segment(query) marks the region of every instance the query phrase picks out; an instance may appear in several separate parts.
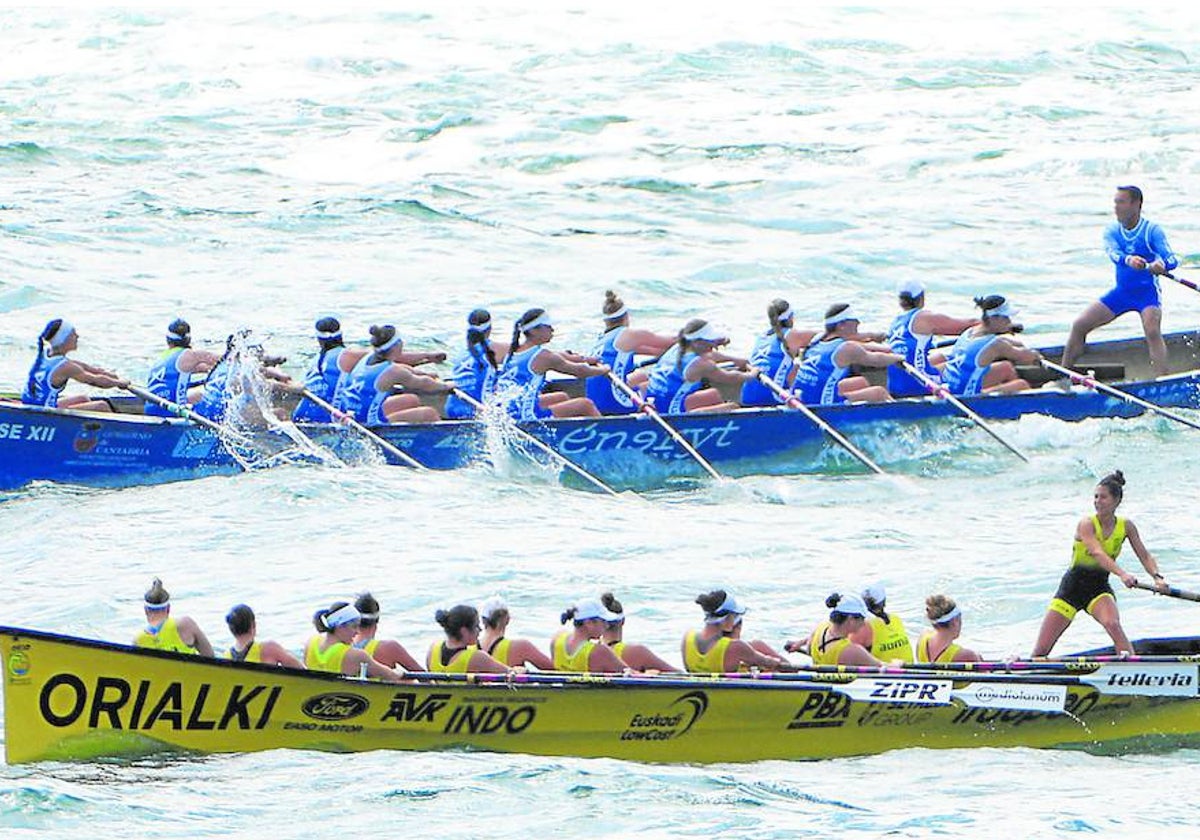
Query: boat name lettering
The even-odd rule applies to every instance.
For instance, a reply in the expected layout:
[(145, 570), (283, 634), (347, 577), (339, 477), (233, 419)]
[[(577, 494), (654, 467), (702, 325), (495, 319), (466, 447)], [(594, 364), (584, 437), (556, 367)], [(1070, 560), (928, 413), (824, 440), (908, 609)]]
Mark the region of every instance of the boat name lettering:
[(788, 725), (789, 730), (799, 729), (841, 727), (849, 717), (851, 709), (851, 697), (835, 693), (815, 691), (809, 693), (803, 704)]
[(418, 702), (416, 693), (410, 692), (399, 692), (394, 695), (387, 711), (381, 716), (381, 721), (394, 720), (398, 722), (427, 722), (432, 723), (436, 714), (450, 703), (451, 695), (447, 693), (432, 693), (422, 699)]
[(46, 442), (51, 442), (55, 438), (56, 427), (49, 425), (29, 425), (21, 423), (0, 423), (0, 439)]
[(357, 716), (368, 710), (369, 702), (364, 698), (358, 695), (346, 693), (326, 693), (310, 698), (302, 704), (301, 709), (306, 716), (316, 719), (328, 721), (349, 719)]
[[(622, 430), (602, 430), (597, 423), (591, 423), (567, 433), (559, 440), (559, 449), (566, 455), (578, 455), (591, 452), (633, 450), (674, 459), (686, 459), (690, 457), (686, 452), (682, 452), (670, 436), (653, 429), (643, 429), (633, 432)], [(679, 429), (680, 433), (697, 449), (704, 447), (719, 449), (733, 446), (740, 425), (729, 419), (724, 425), (692, 429)]]
[(282, 691), (281, 687), (233, 685), (227, 688), (201, 683), (185, 691), (183, 683), (174, 681), (162, 686), (145, 679), (134, 685), (120, 677), (98, 676), (91, 688), (75, 674), (61, 673), (48, 678), (40, 693), (39, 708), (44, 721), (55, 727), (71, 727), (87, 712), (87, 727), (93, 729), (101, 728), (101, 718), (107, 719), (103, 728), (115, 729), (148, 730), (164, 725), (176, 730), (198, 731), (211, 730), (260, 730), (265, 728)]
[(533, 722), (536, 716), (536, 708), (531, 705), (512, 706), (496, 704), (478, 704), (467, 702), (454, 709), (443, 730), (446, 734), (483, 734), (487, 735), (500, 733), (517, 734), (528, 728)]

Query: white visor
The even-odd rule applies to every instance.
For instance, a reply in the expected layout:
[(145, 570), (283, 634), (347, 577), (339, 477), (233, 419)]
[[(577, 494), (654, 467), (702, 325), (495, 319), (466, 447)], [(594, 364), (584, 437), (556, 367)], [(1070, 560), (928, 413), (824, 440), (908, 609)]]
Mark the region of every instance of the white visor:
[(351, 604), (346, 604), (335, 612), (331, 613), (325, 617), (325, 626), (332, 630), (347, 624), (359, 621), (361, 620), (361, 613)]
[(957, 605), (944, 615), (932, 620), (932, 623), (936, 625), (944, 625), (949, 623), (962, 615), (961, 610)]
[(628, 312), (628, 308), (623, 304), (619, 309), (612, 313), (602, 312), (602, 315), (605, 320), (616, 320), (625, 316)]
[(982, 315), (984, 318), (1005, 317), (1011, 318), (1017, 316), (1017, 312), (1007, 300), (1003, 304), (993, 309), (987, 309), (983, 310)]
[(543, 326), (553, 327), (552, 322), (547, 312), (544, 312), (531, 322), (520, 326), (520, 330), (524, 333), (530, 332), (534, 329)]
[(492, 323), (490, 317), (488, 319), (478, 324), (473, 324), (468, 321), (468, 331), (480, 333), (485, 332), (491, 329)]
[(847, 615), (856, 615), (863, 618), (867, 618), (868, 612), (867, 607), (860, 596), (853, 594), (842, 595), (837, 605), (830, 610), (835, 611)]
[(58, 329), (50, 340), (51, 347), (56, 349), (64, 345), (75, 332), (75, 326), (65, 319), (62, 319), (61, 323)]
[(841, 312), (835, 315), (828, 317), (824, 320), (824, 325), (827, 329), (832, 328), (840, 323), (848, 321), (858, 321), (862, 320), (855, 314), (853, 307), (848, 307)]
[(397, 331), (393, 337), (382, 345), (375, 349), (375, 353), (382, 354), (386, 353), (402, 342), (402, 337)]
[(741, 616), (747, 611), (745, 607), (740, 604), (732, 593), (727, 592), (724, 600), (718, 608), (706, 617), (706, 623), (718, 623), (722, 622), (731, 615)]
[(712, 343), (716, 343), (723, 340), (726, 337), (710, 323), (706, 323), (704, 326), (691, 332), (684, 333), (682, 337), (689, 342), (696, 341), (704, 341)]
[(778, 322), (783, 322), (788, 321), (793, 319), (795, 315), (793, 308), (789, 306), (788, 309), (777, 317)]
[(908, 297), (914, 299), (924, 294), (926, 290), (924, 284), (917, 280), (910, 280), (903, 281), (897, 285), (897, 293)]

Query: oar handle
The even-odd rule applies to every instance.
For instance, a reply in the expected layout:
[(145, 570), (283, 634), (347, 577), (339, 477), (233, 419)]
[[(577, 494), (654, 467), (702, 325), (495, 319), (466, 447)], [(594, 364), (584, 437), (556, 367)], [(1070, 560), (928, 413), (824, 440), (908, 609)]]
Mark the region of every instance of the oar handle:
[(1157, 585), (1138, 582), (1134, 584), (1134, 588), (1145, 590), (1169, 597), (1196, 602), (1200, 602), (1200, 593), (1184, 590), (1171, 586), (1166, 586), (1160, 589)]
[(328, 402), (311, 391), (306, 387), (301, 393), (305, 398), (326, 411), (334, 418), (349, 425), (361, 434), (369, 438), (382, 449), (410, 467), (420, 470), (428, 469), (415, 458), (402, 450), (378, 434), (357, 421), (353, 416), (338, 409)]
[(614, 372), (610, 370), (606, 375), (612, 384), (632, 399), (639, 409), (648, 415), (666, 431), (668, 435), (712, 477), (718, 480), (722, 477), (707, 459), (702, 456), (697, 449), (633, 388)]

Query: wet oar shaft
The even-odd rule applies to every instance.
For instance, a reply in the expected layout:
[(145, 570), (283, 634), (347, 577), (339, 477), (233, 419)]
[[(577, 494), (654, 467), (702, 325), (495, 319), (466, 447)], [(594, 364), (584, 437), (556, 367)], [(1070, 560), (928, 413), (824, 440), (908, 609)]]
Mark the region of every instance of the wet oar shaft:
[(639, 409), (646, 413), (662, 427), (672, 439), (713, 477), (718, 479), (722, 477), (708, 460), (704, 458), (686, 438), (677, 430), (652, 406), (643, 399), (639, 393), (610, 370), (607, 376), (614, 385), (632, 399)]
[(974, 411), (954, 395), (943, 385), (937, 382), (910, 363), (904, 361), (903, 366), (908, 373), (919, 381), (935, 395), (946, 400), (1011, 452), (1027, 463), (1030, 459), (1020, 450), (1002, 437)]
[(370, 439), (382, 449), (405, 464), (419, 470), (428, 469), (412, 456), (400, 449), (377, 433), (358, 422), (353, 416), (337, 409), (330, 403), (306, 388), (301, 392), (304, 397), (330, 414), (332, 418), (344, 423)]
[(1162, 589), (1152, 584), (1139, 583), (1135, 583), (1135, 588), (1146, 590), (1169, 597), (1181, 599), (1196, 602), (1200, 602), (1200, 593), (1193, 592), (1170, 586), (1167, 586)]
[(1165, 408), (1098, 381), (1094, 378), (1049, 361), (1042, 358), (1041, 363), (1044, 367), (1069, 377), (1074, 381), (1093, 389), (1110, 395), (1200, 431), (1200, 424)]
[(759, 373), (759, 380), (770, 390), (788, 405), (799, 411), (812, 422), (865, 465), (877, 474), (884, 475), (885, 471), (832, 426), (794, 396), (790, 394), (764, 373)]

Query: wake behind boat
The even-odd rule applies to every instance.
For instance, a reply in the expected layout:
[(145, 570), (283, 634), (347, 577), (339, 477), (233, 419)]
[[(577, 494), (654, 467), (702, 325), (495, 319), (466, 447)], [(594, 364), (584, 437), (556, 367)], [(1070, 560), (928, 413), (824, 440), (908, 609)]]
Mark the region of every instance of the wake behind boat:
[[(0, 489), (14, 489), (35, 481), (53, 481), (96, 486), (129, 486), (240, 472), (237, 455), (217, 433), (181, 419), (140, 416), (140, 402), (113, 400), (117, 412), (101, 414), (0, 403)], [(669, 415), (670, 422), (721, 475), (789, 474), (858, 467), (800, 412), (782, 408), (755, 408), (722, 413)], [(658, 486), (673, 479), (703, 477), (702, 467), (658, 424), (644, 414), (622, 416), (555, 418), (519, 424), (519, 428), (615, 487), (640, 489)], [(1131, 396), (1165, 407), (1200, 408), (1200, 332), (1190, 331), (1167, 335), (1171, 368), (1185, 372), (1149, 379), (1144, 339), (1127, 339), (1094, 343), (1076, 365)], [(937, 423), (960, 423), (958, 410), (943, 400), (928, 397), (899, 399), (895, 402), (814, 407), (817, 416), (868, 449), (900, 433), (913, 431), (912, 447), (919, 452), (921, 431)], [(964, 398), (963, 402), (986, 420), (1013, 420), (1027, 414), (1041, 414), (1072, 422), (1092, 417), (1131, 417), (1145, 409), (1113, 395), (1078, 387), (1066, 391), (1053, 388)], [(489, 460), (487, 427), (474, 419), (373, 426), (371, 430), (427, 468), (446, 470)], [(314, 441), (339, 455), (361, 453), (364, 437), (340, 424), (299, 424)], [(286, 443), (278, 433), (263, 433), (255, 438), (268, 451), (278, 451)], [(1046, 356), (1061, 354), (1061, 346), (1041, 349)], [(384, 453), (388, 463), (403, 463), (395, 454)]]
[(464, 749), (664, 762), (734, 762), (770, 759), (814, 759), (877, 753), (893, 749), (1026, 746), (1068, 748), (1111, 753), (1200, 745), (1197, 638), (1171, 640), (1184, 656), (1091, 659), (921, 667), (868, 674), (814, 671), (810, 674), (624, 677), (581, 674), (469, 675), (418, 675), (410, 684), (383, 684), (319, 673), (200, 658), (17, 628), (0, 627), (0, 649), (4, 661), (5, 743), (8, 763), (129, 757), (167, 752), (226, 753), (284, 748), (335, 751)]

